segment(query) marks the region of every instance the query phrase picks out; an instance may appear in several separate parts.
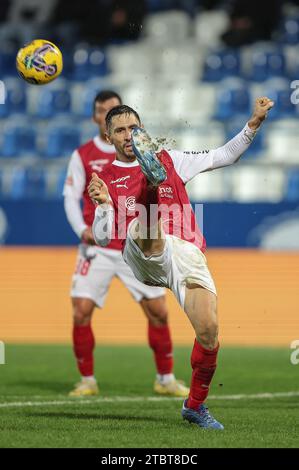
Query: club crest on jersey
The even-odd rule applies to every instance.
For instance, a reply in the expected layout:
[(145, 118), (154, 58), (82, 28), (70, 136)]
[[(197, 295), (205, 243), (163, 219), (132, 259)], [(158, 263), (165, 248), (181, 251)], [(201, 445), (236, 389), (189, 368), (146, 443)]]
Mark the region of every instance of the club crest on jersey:
[(68, 185), (73, 185), (73, 180), (72, 176), (67, 176), (66, 181), (65, 179), (65, 184)]
[(125, 203), (125, 207), (130, 211), (135, 211), (136, 205), (136, 200), (135, 196), (129, 196), (128, 198), (127, 196)]

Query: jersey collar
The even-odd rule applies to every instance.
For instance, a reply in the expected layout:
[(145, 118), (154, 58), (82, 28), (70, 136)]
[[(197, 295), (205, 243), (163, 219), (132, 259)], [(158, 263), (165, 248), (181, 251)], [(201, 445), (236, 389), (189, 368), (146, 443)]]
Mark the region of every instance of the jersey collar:
[(115, 160), (111, 163), (114, 165), (120, 167), (126, 167), (126, 168), (130, 167), (134, 167), (139, 166), (139, 164), (137, 160), (136, 160), (132, 162), (124, 162), (119, 160)]
[(93, 140), (94, 143), (98, 149), (105, 153), (109, 153), (114, 154), (115, 152), (115, 147), (112, 145), (103, 141), (99, 136), (95, 136)]

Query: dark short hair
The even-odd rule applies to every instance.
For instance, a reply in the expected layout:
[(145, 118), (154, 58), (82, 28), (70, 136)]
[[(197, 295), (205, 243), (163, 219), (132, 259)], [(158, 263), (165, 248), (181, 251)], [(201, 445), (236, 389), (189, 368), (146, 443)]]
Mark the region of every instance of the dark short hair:
[(93, 112), (95, 112), (96, 103), (102, 103), (110, 99), (115, 98), (119, 100), (120, 104), (122, 104), (122, 100), (119, 94), (114, 91), (110, 90), (103, 90), (99, 92), (94, 99), (93, 108)]
[(111, 124), (113, 117), (120, 115), (127, 114), (132, 114), (136, 117), (140, 124), (141, 122), (140, 118), (137, 112), (132, 108), (126, 105), (120, 105), (112, 108), (107, 114), (105, 119), (106, 121), (106, 127), (108, 131), (109, 132), (111, 125)]

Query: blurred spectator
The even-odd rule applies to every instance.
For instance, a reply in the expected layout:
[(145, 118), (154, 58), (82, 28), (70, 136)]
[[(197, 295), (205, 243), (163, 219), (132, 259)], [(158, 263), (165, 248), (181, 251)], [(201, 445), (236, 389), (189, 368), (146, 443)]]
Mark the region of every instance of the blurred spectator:
[(250, 0), (249, 2), (242, 0), (230, 0), (229, 4), (230, 8), (230, 12), (231, 24), (229, 30), (223, 34), (222, 38), (227, 45), (231, 47), (236, 47), (252, 43), (259, 40), (267, 40), (271, 39), (272, 33), (278, 25), (280, 19), (282, 4), (282, 0)]
[(0, 3), (0, 23), (2, 23), (6, 21), (7, 20), (8, 12), (10, 4), (10, 0), (1, 0)]
[(145, 0), (112, 0), (112, 7), (110, 19), (110, 39), (131, 40), (137, 39), (141, 31), (144, 17), (146, 13), (146, 4)]
[[(10, 0), (9, 5), (8, 20), (12, 23), (20, 23), (24, 21), (35, 23), (46, 23), (49, 19), (56, 4), (57, 0), (47, 0), (47, 2), (42, 2), (39, 0)], [(4, 3), (8, 2), (5, 0)], [(2, 5), (3, 0), (1, 0)]]
[(142, 23), (146, 10), (146, 0), (89, 0), (85, 3), (84, 0), (59, 0), (55, 9), (52, 21), (53, 26), (64, 24), (67, 22), (77, 23), (79, 28), (79, 39), (88, 43), (100, 45), (116, 39), (124, 40), (131, 39), (137, 39), (140, 32)]

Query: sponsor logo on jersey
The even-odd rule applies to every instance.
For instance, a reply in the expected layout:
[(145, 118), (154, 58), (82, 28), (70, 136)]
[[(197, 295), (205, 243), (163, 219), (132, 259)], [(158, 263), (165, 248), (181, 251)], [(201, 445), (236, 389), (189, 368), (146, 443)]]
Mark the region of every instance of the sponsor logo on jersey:
[(189, 155), (194, 155), (199, 156), (203, 154), (208, 154), (209, 152), (209, 150), (204, 150), (200, 151), (184, 151), (184, 154)]
[(159, 188), (159, 192), (160, 198), (172, 198), (173, 200), (173, 189), (169, 186), (160, 186)]
[(93, 170), (97, 170), (98, 172), (102, 172), (104, 168), (104, 166), (108, 164), (111, 161), (108, 159), (96, 159), (98, 160), (93, 160), (89, 161), (89, 164)]
[(127, 179), (131, 177), (130, 176), (130, 175), (123, 177), (122, 177), (115, 180), (109, 182), (112, 184), (119, 183), (115, 185), (118, 188), (123, 187), (127, 189), (128, 189), (127, 183)]
[(119, 178), (115, 180), (111, 180), (110, 182), (111, 184), (118, 183), (122, 182), (128, 179), (129, 177), (130, 179), (130, 175), (127, 175), (127, 176)]
[(136, 200), (135, 196), (130, 196), (126, 198), (125, 206), (128, 210), (135, 211), (136, 204)]

